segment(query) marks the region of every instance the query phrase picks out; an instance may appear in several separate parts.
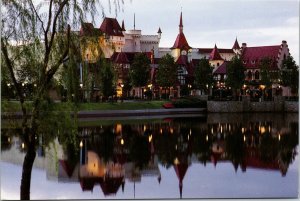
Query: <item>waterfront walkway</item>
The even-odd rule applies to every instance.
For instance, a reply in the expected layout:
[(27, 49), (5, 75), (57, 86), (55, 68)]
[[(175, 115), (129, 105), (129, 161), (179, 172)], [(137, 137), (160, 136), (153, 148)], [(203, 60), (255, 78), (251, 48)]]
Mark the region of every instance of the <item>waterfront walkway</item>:
[[(172, 109), (152, 109), (130, 110), (100, 110), (84, 111), (80, 111), (77, 113), (77, 117), (81, 119), (84, 118), (90, 118), (111, 117), (133, 117), (131, 116), (141, 117), (167, 115), (189, 115), (202, 114), (206, 113), (206, 108), (176, 108)], [(3, 112), (1, 116), (2, 116), (2, 119), (11, 118), (19, 119), (23, 117), (21, 112)], [(73, 113), (70, 114), (73, 115)]]

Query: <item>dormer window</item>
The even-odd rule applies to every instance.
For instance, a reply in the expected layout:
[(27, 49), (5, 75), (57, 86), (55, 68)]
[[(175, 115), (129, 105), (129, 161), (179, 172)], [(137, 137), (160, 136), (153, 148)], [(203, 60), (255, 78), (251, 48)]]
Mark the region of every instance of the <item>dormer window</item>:
[(244, 60), (243, 63), (244, 64), (246, 64), (248, 62)]
[(255, 60), (252, 60), (251, 63), (254, 64), (255, 64)]

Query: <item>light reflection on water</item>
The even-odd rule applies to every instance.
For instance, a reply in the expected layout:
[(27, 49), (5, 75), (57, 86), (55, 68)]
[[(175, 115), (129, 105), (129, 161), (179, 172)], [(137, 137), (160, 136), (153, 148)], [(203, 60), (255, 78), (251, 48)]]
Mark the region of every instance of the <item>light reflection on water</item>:
[[(48, 147), (39, 147), (32, 176), (31, 199), (98, 199), (107, 198), (117, 199), (150, 198), (203, 198), (245, 198), (298, 197), (298, 158), (296, 150), (298, 143), (298, 118), (291, 115), (270, 115), (254, 114), (252, 115), (209, 115), (205, 118), (180, 118), (130, 124), (115, 123), (111, 125), (107, 124), (92, 126), (80, 127), (78, 131), (79, 135), (76, 152), (70, 152), (66, 145), (61, 145), (58, 139), (47, 143)], [(24, 156), (22, 142), (18, 137), (4, 134), (2, 138), (1, 187), (1, 197), (8, 199), (19, 199), (19, 189), (21, 174), (21, 166)], [(37, 139), (43, 144), (43, 139)]]

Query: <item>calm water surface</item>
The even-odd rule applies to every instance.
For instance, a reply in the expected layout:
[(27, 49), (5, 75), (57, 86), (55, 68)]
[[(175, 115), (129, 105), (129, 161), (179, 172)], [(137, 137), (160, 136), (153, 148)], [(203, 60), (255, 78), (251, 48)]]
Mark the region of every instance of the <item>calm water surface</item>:
[[(32, 174), (31, 185), (31, 199), (95, 199), (176, 198), (298, 198), (298, 114), (214, 114), (209, 116), (190, 118), (168, 118), (147, 120), (123, 121), (101, 121), (96, 123), (82, 122), (77, 132), (77, 136), (70, 144), (60, 137), (53, 137), (45, 136), (38, 138), (39, 144)], [(22, 168), (26, 148), (18, 134), (19, 130), (2, 129), (1, 140), (1, 199), (19, 199)]]

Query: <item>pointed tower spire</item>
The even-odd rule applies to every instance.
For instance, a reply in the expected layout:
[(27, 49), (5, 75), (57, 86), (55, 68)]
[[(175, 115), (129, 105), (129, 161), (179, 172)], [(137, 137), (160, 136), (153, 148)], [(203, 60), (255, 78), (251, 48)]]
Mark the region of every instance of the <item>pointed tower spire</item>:
[(135, 12), (134, 14), (134, 31), (135, 29)]
[(122, 31), (126, 31), (124, 23), (124, 20), (122, 20)]
[(218, 49), (216, 45), (216, 43), (214, 47), (214, 48), (211, 53), (209, 59), (212, 60), (223, 60), (219, 53)]
[(182, 12), (181, 10), (180, 18), (179, 31), (181, 34), (183, 32), (183, 28), (182, 17)]
[(233, 49), (240, 49), (239, 42), (238, 44), (237, 38), (237, 36), (234, 44), (232, 48)]

